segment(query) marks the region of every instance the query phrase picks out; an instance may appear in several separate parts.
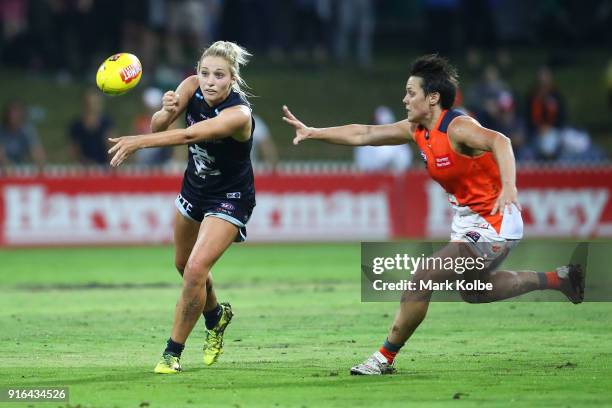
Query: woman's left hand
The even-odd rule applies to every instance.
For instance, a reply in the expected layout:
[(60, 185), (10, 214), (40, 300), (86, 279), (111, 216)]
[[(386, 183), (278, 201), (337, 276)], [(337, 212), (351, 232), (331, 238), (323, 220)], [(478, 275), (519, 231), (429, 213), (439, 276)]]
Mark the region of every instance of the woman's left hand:
[(124, 136), (126, 137), (110, 138), (108, 139), (110, 142), (115, 143), (108, 151), (109, 154), (115, 153), (113, 157), (110, 162), (111, 167), (118, 167), (122, 163), (130, 156), (140, 148), (138, 141), (138, 136)]
[(518, 194), (517, 190), (515, 186), (509, 186), (507, 187), (503, 187), (490, 214), (493, 215), (499, 211), (503, 215), (505, 211), (507, 207), (511, 214), (513, 205), (520, 211), (522, 211), (522, 207), (518, 201)]

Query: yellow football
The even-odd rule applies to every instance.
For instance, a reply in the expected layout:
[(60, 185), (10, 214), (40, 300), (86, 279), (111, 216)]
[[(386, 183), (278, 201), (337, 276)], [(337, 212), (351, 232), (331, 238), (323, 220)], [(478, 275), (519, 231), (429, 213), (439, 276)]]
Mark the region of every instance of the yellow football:
[(141, 79), (142, 71), (142, 67), (140, 61), (135, 55), (128, 53), (118, 53), (106, 59), (100, 66), (96, 75), (96, 82), (99, 89), (105, 93), (111, 95), (119, 95), (128, 91), (137, 85)]

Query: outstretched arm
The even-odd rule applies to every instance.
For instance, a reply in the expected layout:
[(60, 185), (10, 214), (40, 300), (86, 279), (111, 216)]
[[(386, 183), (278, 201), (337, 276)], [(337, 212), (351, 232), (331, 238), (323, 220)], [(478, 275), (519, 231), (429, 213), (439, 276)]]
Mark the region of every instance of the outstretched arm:
[(472, 118), (465, 116), (461, 116), (454, 119), (451, 123), (448, 130), (448, 134), (451, 140), (456, 143), (463, 144), (473, 149), (492, 152), (498, 164), (502, 184), (502, 188), (495, 205), (490, 214), (493, 215), (499, 211), (503, 213), (507, 206), (511, 212), (511, 204), (514, 204), (520, 211), (522, 209), (518, 200), (518, 194), (516, 186), (516, 165), (510, 139), (500, 133), (481, 126), (477, 121)]
[(406, 120), (386, 125), (369, 125), (353, 124), (341, 126), (324, 128), (315, 128), (307, 126), (294, 116), (286, 106), (283, 106), (283, 120), (294, 128), (296, 133), (292, 143), (297, 144), (303, 140), (310, 139), (319, 140), (334, 144), (355, 146), (372, 145), (395, 145), (404, 144), (411, 140), (414, 130), (414, 126)]
[(150, 134), (109, 138), (114, 145), (107, 153), (114, 155), (110, 163), (112, 167), (117, 167), (136, 151), (143, 148), (182, 145), (196, 143), (203, 141), (223, 138), (231, 136), (238, 140), (245, 141), (250, 137), (250, 126), (251, 116), (250, 109), (245, 106), (240, 105), (223, 110), (218, 116), (195, 124), (185, 129), (174, 129)]

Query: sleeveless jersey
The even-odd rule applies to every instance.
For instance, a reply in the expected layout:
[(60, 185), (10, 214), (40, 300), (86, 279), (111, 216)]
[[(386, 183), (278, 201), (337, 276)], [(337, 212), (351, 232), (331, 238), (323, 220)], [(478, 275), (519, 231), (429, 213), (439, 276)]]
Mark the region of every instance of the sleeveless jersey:
[(452, 147), (447, 134), (448, 126), (455, 117), (466, 115), (458, 110), (444, 110), (434, 128), (430, 131), (420, 125), (414, 133), (414, 138), (421, 151), (421, 156), (425, 160), (428, 172), (433, 179), (440, 184), (449, 195), (449, 201), (456, 206), (466, 208), (479, 215), (483, 218), (499, 233), (501, 229), (502, 219), (502, 211), (498, 211), (495, 215), (489, 215), (501, 190), (501, 179), (499, 170), (496, 160), (491, 152), (486, 152), (473, 158), (455, 151)]
[[(216, 197), (227, 198), (254, 199), (255, 194), (253, 170), (250, 158), (250, 153), (252, 146), (252, 135), (255, 126), (252, 118), (251, 138), (245, 142), (240, 142), (229, 136), (224, 138), (188, 144), (188, 164), (184, 176), (183, 187), (191, 197), (203, 199)], [(187, 105), (186, 120), (188, 126), (217, 116), (225, 109), (239, 105), (251, 106), (236, 92), (232, 90), (227, 98), (218, 105), (211, 107), (207, 104), (199, 86)]]

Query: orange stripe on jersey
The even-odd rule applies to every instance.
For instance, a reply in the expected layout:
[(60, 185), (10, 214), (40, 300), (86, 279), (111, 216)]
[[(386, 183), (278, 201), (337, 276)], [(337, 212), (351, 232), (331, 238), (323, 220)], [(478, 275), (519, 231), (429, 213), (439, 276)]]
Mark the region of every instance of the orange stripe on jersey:
[(447, 133), (448, 126), (455, 117), (465, 115), (462, 111), (455, 110), (444, 110), (434, 128), (430, 132), (420, 125), (415, 132), (414, 139), (419, 148), (426, 163), (428, 172), (432, 178), (442, 186), (446, 192), (454, 197), (454, 201), (450, 197), (451, 202), (460, 206), (466, 206), (486, 219), (495, 229), (499, 233), (501, 228), (502, 212), (498, 212), (492, 217), (490, 213), (501, 190), (501, 180), (498, 166), (492, 152), (486, 152), (476, 157), (471, 157), (454, 151), (450, 143)]

